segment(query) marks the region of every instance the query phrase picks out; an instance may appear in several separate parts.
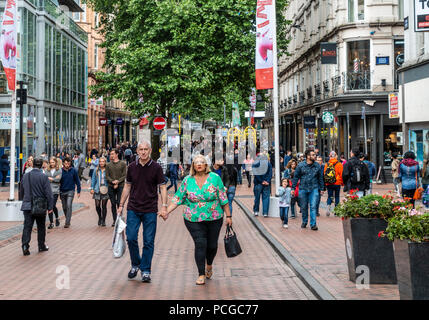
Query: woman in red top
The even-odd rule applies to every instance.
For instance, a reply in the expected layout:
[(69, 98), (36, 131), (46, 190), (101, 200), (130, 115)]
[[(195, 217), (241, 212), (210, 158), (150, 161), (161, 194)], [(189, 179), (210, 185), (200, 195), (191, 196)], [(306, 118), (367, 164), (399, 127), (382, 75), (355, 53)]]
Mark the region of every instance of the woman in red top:
[(328, 208), (326, 215), (329, 216), (332, 210), (331, 205), (333, 201), (331, 197), (335, 196), (335, 208), (339, 204), (340, 200), (340, 194), (341, 186), (343, 186), (342, 174), (343, 170), (343, 165), (338, 159), (338, 157), (335, 151), (330, 152), (330, 160), (325, 164), (324, 173), (324, 178), (325, 184), (327, 188), (328, 194), (327, 204)]

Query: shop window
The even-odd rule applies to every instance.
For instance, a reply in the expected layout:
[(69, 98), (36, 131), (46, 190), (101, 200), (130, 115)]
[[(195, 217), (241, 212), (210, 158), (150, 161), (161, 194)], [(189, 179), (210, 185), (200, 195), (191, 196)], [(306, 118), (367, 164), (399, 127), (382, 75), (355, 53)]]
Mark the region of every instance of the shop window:
[(368, 90), (371, 88), (370, 57), (370, 40), (364, 40), (360, 41), (354, 41), (348, 42), (347, 47), (348, 50), (347, 55), (347, 65), (346, 82), (346, 86), (347, 90)]
[(391, 166), (392, 160), (390, 155), (395, 154), (400, 158), (403, 154), (402, 139), (402, 133), (400, 125), (393, 126), (389, 126), (385, 125), (383, 129), (384, 143), (384, 166)]
[(424, 159), (429, 159), (429, 130), (410, 130), (409, 133), (409, 149), (415, 153), (416, 157), (416, 161), (418, 161), (422, 167)]

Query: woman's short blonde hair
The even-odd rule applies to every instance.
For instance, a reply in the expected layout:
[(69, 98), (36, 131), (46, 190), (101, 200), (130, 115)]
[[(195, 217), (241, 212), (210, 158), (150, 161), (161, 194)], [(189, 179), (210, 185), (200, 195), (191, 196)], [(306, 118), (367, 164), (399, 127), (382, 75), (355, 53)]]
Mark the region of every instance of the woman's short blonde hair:
[(202, 160), (206, 164), (206, 168), (205, 173), (209, 173), (211, 171), (208, 165), (207, 160), (203, 155), (198, 155), (193, 158), (192, 163), (190, 170), (190, 175), (193, 176), (196, 174), (196, 170), (194, 168), (194, 163), (198, 160)]

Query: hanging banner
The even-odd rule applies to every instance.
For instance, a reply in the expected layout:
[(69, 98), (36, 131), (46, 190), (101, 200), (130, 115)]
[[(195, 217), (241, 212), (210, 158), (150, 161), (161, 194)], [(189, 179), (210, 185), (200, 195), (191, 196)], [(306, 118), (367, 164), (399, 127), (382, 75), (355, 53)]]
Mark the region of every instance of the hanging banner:
[(395, 118), (399, 118), (399, 110), (398, 97), (398, 93), (390, 93), (389, 96), (389, 117), (390, 119)]
[(255, 61), (256, 77), (256, 89), (260, 90), (265, 89), (273, 89), (273, 83), (273, 28), (272, 24), (274, 20), (274, 9), (272, 0), (257, 0), (256, 21), (256, 57)]
[(240, 116), (239, 111), (239, 107), (237, 102), (233, 102), (232, 105), (232, 117), (233, 127), (237, 127), (241, 126)]
[(1, 24), (0, 47), (0, 55), (2, 63), (8, 82), (8, 89), (14, 91), (15, 89), (16, 70), (17, 64), (17, 15), (16, 0), (7, 0)]
[(322, 42), (320, 45), (321, 51), (321, 64), (337, 64), (337, 44), (335, 43)]
[(425, 0), (414, 0), (414, 10), (415, 30), (416, 32), (420, 32), (429, 31), (429, 1)]
[(250, 123), (253, 127), (254, 123), (254, 115), (256, 108), (257, 97), (256, 96), (256, 89), (254, 88), (252, 88), (252, 92), (250, 98), (249, 97), (250, 103)]

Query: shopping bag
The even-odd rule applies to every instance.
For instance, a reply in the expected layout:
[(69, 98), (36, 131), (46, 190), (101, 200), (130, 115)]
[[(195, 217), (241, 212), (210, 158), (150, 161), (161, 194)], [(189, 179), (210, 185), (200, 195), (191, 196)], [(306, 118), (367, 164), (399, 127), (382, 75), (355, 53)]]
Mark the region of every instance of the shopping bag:
[(116, 221), (115, 224), (113, 238), (113, 242), (112, 246), (113, 250), (113, 254), (114, 258), (119, 258), (123, 256), (126, 250), (125, 233), (126, 223), (123, 221), (121, 216), (118, 216)]
[(236, 235), (233, 229), (228, 225), (226, 229), (226, 232), (224, 240), (225, 248), (227, 257), (234, 257), (240, 254), (242, 251)]

